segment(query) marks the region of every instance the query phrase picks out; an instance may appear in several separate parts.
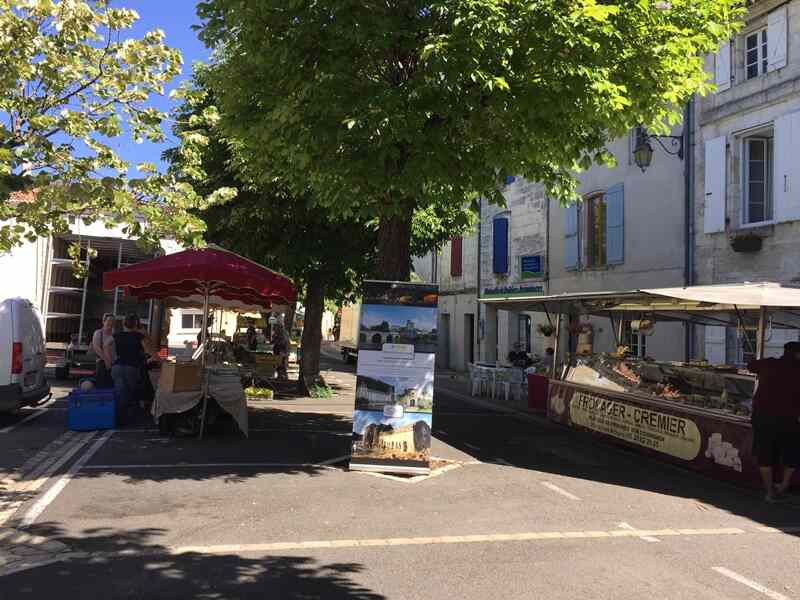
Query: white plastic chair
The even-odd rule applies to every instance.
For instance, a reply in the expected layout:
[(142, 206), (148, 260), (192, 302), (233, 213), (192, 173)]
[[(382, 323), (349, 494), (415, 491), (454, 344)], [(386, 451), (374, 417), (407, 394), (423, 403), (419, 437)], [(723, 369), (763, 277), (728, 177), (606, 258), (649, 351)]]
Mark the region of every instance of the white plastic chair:
[(506, 401), (508, 401), (509, 390), (511, 391), (513, 396), (513, 388), (517, 388), (520, 392), (518, 397), (522, 397), (523, 390), (527, 387), (527, 378), (524, 370), (519, 368), (510, 369), (510, 378), (509, 385), (506, 391)]
[(508, 402), (509, 394), (511, 383), (511, 369), (505, 368), (497, 368), (495, 371), (494, 383), (492, 389), (492, 399), (495, 399), (498, 391), (502, 390), (504, 393), (506, 402)]
[(479, 373), (480, 389), (480, 395), (488, 395), (492, 392), (494, 384), (493, 369), (487, 367), (479, 366), (477, 368)]
[(469, 376), (471, 396), (476, 396), (476, 390), (479, 395), (481, 391), (482, 382), (481, 379), (481, 374), (479, 369), (476, 365), (472, 363), (468, 363)]

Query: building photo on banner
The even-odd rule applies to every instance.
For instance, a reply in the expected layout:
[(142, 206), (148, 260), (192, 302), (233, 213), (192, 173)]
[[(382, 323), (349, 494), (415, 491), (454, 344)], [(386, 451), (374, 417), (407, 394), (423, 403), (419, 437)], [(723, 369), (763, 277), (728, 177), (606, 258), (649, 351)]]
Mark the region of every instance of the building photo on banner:
[(429, 472), (432, 421), (435, 355), (437, 346), (437, 312), (438, 286), (400, 282), (367, 281), (364, 285), (364, 296), (359, 319), (357, 378), (350, 469), (384, 472), (417, 474)]

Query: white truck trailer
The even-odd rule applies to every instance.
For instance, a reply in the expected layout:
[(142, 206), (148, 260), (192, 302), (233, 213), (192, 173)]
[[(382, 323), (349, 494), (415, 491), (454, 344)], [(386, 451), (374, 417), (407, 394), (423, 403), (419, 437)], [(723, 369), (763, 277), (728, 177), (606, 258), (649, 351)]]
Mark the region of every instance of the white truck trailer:
[[(100, 325), (104, 312), (119, 315), (134, 312), (139, 315), (144, 325), (149, 325), (154, 316), (152, 302), (140, 303), (124, 294), (122, 290), (104, 292), (102, 288), (102, 273), (116, 268), (151, 258), (154, 252), (142, 249), (135, 241), (128, 239), (119, 227), (107, 228), (103, 222), (85, 223), (79, 217), (71, 220), (68, 233), (55, 235), (22, 245), (5, 254), (0, 254), (0, 299), (12, 297), (25, 297), (38, 308), (45, 320), (47, 366), (55, 369), (56, 378), (94, 374), (95, 357), (90, 347), (91, 335)], [(74, 276), (73, 260), (68, 253), (69, 246), (76, 243), (81, 247), (80, 259), (87, 268), (87, 276), (79, 279)]]

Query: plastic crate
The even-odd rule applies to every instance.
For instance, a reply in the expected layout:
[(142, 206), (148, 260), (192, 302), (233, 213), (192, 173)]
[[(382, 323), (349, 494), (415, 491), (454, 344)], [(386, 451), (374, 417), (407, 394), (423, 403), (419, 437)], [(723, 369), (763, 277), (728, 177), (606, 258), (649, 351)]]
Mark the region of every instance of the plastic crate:
[(102, 430), (116, 428), (116, 396), (113, 388), (111, 389), (94, 389), (88, 392), (84, 392), (79, 389), (73, 390), (68, 397), (68, 411), (67, 420), (69, 429), (75, 431)]

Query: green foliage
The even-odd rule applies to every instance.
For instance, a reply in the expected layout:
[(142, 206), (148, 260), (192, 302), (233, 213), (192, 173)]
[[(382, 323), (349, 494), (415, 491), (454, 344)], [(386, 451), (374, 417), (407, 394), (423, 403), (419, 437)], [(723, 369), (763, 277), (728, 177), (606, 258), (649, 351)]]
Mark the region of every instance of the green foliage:
[(244, 392), (246, 397), (263, 398), (268, 399), (272, 399), (274, 396), (274, 392), (271, 388), (255, 387), (252, 386), (245, 389)]
[[(154, 164), (139, 164), (140, 177), (128, 180), (128, 165), (113, 151), (113, 139), (123, 134), (125, 124), (136, 142), (164, 140), (161, 123), (165, 115), (146, 104), (153, 94), (164, 94), (164, 86), (181, 71), (181, 53), (164, 45), (164, 31), (154, 30), (135, 40), (123, 36), (139, 17), (135, 11), (111, 6), (107, 0), (0, 0), (0, 224), (0, 252), (39, 236), (68, 230), (67, 217), (77, 215), (89, 222), (101, 218), (111, 226), (121, 224), (129, 234), (153, 243), (162, 235), (173, 235), (186, 244), (200, 242), (204, 224), (189, 211), (231, 197), (231, 190), (214, 190), (201, 198), (187, 182), (156, 172)], [(205, 140), (186, 136), (187, 156)], [(22, 198), (10, 192), (29, 191)]]
[(309, 396), (313, 398), (332, 398), (335, 394), (333, 389), (327, 386), (318, 385), (314, 385), (309, 388)]
[(296, 194), (311, 189), (313, 200), (347, 218), (385, 217), (433, 207), (454, 211), (482, 196), (501, 203), (500, 184), (510, 174), (545, 183), (547, 193), (566, 202), (576, 199), (574, 174), (594, 162), (612, 163), (606, 144), (639, 124), (661, 134), (680, 118), (681, 104), (692, 94), (711, 90), (702, 59), (732, 34), (742, 13), (741, 0), (576, 0), (467, 0), (388, 2), (337, 0), (304, 3), (281, 0), (206, 0), (199, 3), (204, 39), (225, 58), (213, 75), (225, 132), (247, 153), (258, 178), (283, 177)]

